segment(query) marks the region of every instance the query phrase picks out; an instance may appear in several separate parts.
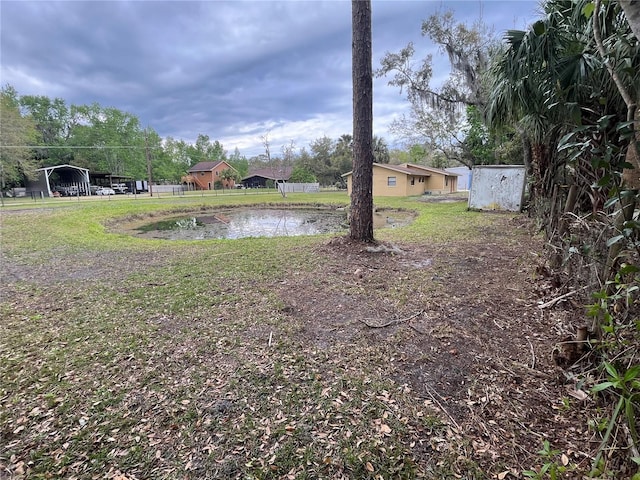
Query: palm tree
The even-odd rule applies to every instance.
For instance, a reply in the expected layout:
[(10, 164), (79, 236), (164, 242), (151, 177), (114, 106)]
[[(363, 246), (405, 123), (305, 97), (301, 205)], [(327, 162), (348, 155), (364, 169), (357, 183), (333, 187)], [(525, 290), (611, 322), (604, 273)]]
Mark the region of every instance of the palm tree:
[(239, 175), (233, 168), (228, 168), (221, 171), (220, 175), (221, 183), (224, 188), (230, 188), (235, 182), (239, 180)]
[[(492, 66), (492, 86), (487, 116), (493, 128), (515, 123), (520, 131), (525, 147), (525, 161), (531, 173), (534, 205), (540, 215), (544, 217), (550, 214), (549, 205), (555, 186), (569, 175), (580, 178), (587, 192), (603, 173), (599, 170), (602, 166), (593, 167), (589, 154), (571, 159), (567, 156), (568, 150), (558, 154), (558, 144), (563, 134), (584, 130), (586, 125), (599, 125), (599, 120), (609, 115), (618, 116), (623, 105), (613, 83), (602, 67), (602, 61), (594, 50), (589, 19), (583, 13), (587, 0), (572, 2), (557, 0), (545, 2), (545, 16), (526, 31), (509, 30), (505, 36), (506, 47)], [(620, 28), (620, 20), (611, 6), (605, 16), (605, 29), (608, 36)], [(594, 195), (594, 209), (602, 202), (602, 196)], [(570, 160), (576, 160), (572, 166)]]
[[(592, 25), (594, 38), (598, 52), (602, 58), (615, 85), (627, 108), (627, 121), (631, 127), (632, 132), (630, 144), (627, 150), (626, 161), (633, 168), (625, 168), (623, 176), (626, 189), (640, 190), (640, 153), (638, 144), (640, 143), (640, 108), (638, 104), (640, 100), (640, 89), (638, 85), (638, 75), (629, 82), (628, 72), (621, 71), (615, 66), (620, 64), (608, 50), (604, 43), (601, 21), (602, 11), (606, 13), (607, 9), (602, 9), (601, 0), (596, 0), (594, 8)], [(619, 1), (620, 5), (628, 23), (636, 39), (636, 46), (640, 40), (640, 1)]]
[(373, 147), (374, 161), (378, 163), (383, 163), (387, 164), (390, 160), (390, 156), (387, 144), (383, 138), (375, 135), (373, 137)]

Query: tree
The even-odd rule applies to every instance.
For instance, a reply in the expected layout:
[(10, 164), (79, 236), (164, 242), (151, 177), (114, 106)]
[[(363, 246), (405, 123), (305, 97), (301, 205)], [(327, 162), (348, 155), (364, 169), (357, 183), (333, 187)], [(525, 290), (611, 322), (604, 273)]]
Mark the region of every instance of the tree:
[(33, 157), (33, 152), (31, 148), (38, 135), (33, 121), (30, 117), (21, 115), (14, 89), (7, 87), (2, 90), (0, 100), (0, 197), (8, 186), (15, 186), (21, 184), (25, 177), (32, 178), (36, 175), (37, 164)]
[(506, 47), (493, 66), (491, 96), (487, 116), (494, 129), (516, 122), (526, 144), (525, 162), (532, 177), (534, 198), (544, 202), (544, 198), (550, 195), (552, 169), (550, 167), (559, 135), (558, 128), (562, 125), (558, 108), (552, 109), (546, 107), (552, 102), (560, 99), (556, 96), (561, 93), (554, 84), (559, 58), (556, 56), (549, 58), (549, 52), (560, 53), (562, 48), (564, 31), (551, 14), (544, 19), (538, 21), (527, 31), (508, 31), (505, 36)]
[(209, 161), (212, 162), (226, 160), (226, 153), (222, 144), (217, 140), (212, 142), (209, 136), (204, 134), (198, 134), (195, 144), (189, 146), (188, 151), (192, 167), (200, 162), (205, 162)]
[(228, 159), (228, 163), (237, 171), (240, 178), (248, 176), (249, 164), (248, 160), (245, 156), (241, 155), (240, 150), (236, 147), (233, 154), (230, 155)]
[(293, 183), (313, 183), (317, 182), (315, 175), (310, 171), (302, 166), (298, 165), (293, 168), (289, 181)]
[[(267, 167), (271, 172), (272, 176), (275, 180), (272, 185), (277, 188), (277, 184), (285, 180), (287, 166), (292, 165), (292, 159), (295, 155), (295, 145), (293, 141), (287, 146), (283, 146), (283, 152), (284, 158), (273, 157), (271, 153), (271, 143), (269, 138), (270, 130), (266, 134), (260, 137), (264, 147), (265, 151), (264, 157), (266, 162)], [(286, 191), (282, 188), (281, 193), (283, 197), (286, 197)]]
[[(624, 169), (624, 179), (627, 188), (636, 190), (640, 189), (640, 138), (640, 107), (638, 103), (640, 99), (640, 89), (625, 84), (623, 76), (629, 77), (615, 68), (615, 56), (608, 53), (603, 41), (600, 25), (601, 0), (595, 0), (592, 26), (597, 49), (615, 85), (627, 108), (627, 119), (632, 131), (630, 144), (627, 150), (626, 161), (632, 167)], [(636, 41), (640, 41), (640, 1), (621, 1), (620, 5), (625, 13), (629, 25), (636, 38)], [(633, 206), (629, 209), (633, 211)]]
[[(415, 47), (411, 42), (398, 53), (386, 53), (381, 62), (381, 68), (376, 71), (377, 76), (393, 75), (388, 83), (404, 90), (411, 105), (410, 113), (395, 120), (391, 127), (392, 132), (409, 144), (423, 144), (431, 150), (437, 150), (446, 157), (446, 163), (461, 162), (465, 148), (464, 126), (466, 121), (466, 106), (476, 106), (482, 113), (487, 100), (487, 93), (484, 80), (493, 43), (492, 35), (484, 24), (477, 22), (470, 26), (464, 23), (456, 23), (452, 11), (432, 15), (422, 23), (422, 35), (427, 37), (438, 46), (441, 53), (447, 54), (451, 67), (451, 75), (439, 89), (430, 85), (433, 75), (433, 56), (427, 55), (417, 67), (414, 63)], [(467, 162), (482, 163), (480, 159), (468, 156), (470, 150), (466, 149)]]
[(156, 178), (168, 180), (172, 182), (179, 182), (191, 166), (188, 151), (188, 144), (183, 140), (176, 140), (171, 137), (166, 137), (161, 143), (161, 147), (157, 153), (157, 158), (153, 166)]
[[(487, 116), (493, 127), (515, 124), (522, 135), (525, 151), (525, 158), (532, 177), (533, 204), (539, 216), (554, 225), (552, 194), (557, 184), (573, 183), (595, 211), (601, 209), (608, 195), (602, 187), (602, 178), (611, 175), (618, 176), (624, 161), (621, 150), (607, 152), (602, 149), (608, 139), (619, 135), (614, 126), (627, 118), (627, 109), (612, 80), (603, 65), (603, 61), (613, 61), (628, 87), (638, 84), (637, 49), (628, 42), (628, 29), (615, 2), (611, 2), (598, 19), (608, 43), (608, 49), (615, 58), (601, 59), (594, 47), (592, 24), (583, 13), (591, 1), (568, 2), (556, 0), (545, 2), (545, 15), (525, 31), (511, 30), (505, 34), (506, 46), (492, 67), (491, 96)], [(564, 134), (571, 135), (575, 144), (580, 143), (586, 147), (572, 156), (567, 140), (559, 152), (558, 145)]]
[[(72, 151), (60, 148), (66, 144), (72, 134), (73, 126), (71, 111), (62, 98), (51, 99), (45, 96), (20, 96), (20, 103), (22, 110), (32, 118), (39, 136), (36, 142), (42, 147), (35, 149), (35, 156), (44, 167), (62, 163), (69, 163), (73, 157)], [(55, 147), (49, 149), (45, 147)]]
[(306, 148), (303, 147), (298, 154), (295, 160), (294, 165), (292, 176), (296, 169), (308, 172), (312, 175), (314, 179), (313, 182), (318, 182), (318, 179), (316, 175), (313, 167), (314, 161), (312, 157), (309, 153)]
[(345, 187), (343, 177), (342, 179), (342, 174), (349, 172), (353, 166), (353, 137), (349, 134), (343, 134), (335, 144), (334, 152), (331, 159), (331, 164), (335, 172), (334, 182), (341, 187)]
[(323, 185), (333, 185), (339, 176), (337, 170), (332, 162), (334, 154), (334, 141), (326, 135), (314, 140), (310, 145), (312, 160), (312, 165), (310, 169), (318, 179), (319, 182)]
[(378, 163), (382, 163), (387, 164), (390, 160), (389, 150), (387, 145), (384, 139), (375, 135), (373, 137), (372, 149), (373, 148), (374, 161)]
[(373, 242), (373, 153), (372, 143), (373, 129), (372, 41), (371, 36), (371, 0), (352, 0), (352, 63), (353, 97), (353, 161), (350, 224), (350, 238), (362, 242)]
[(145, 135), (138, 118), (134, 115), (112, 107), (104, 108), (95, 103), (87, 106), (74, 107), (77, 113), (79, 121), (72, 129), (69, 140), (63, 143), (73, 149), (73, 162), (94, 170), (106, 172), (117, 175), (126, 175), (138, 178), (146, 178), (147, 173), (145, 153)]
[(237, 171), (232, 168), (227, 168), (220, 172), (220, 178), (222, 181), (222, 187), (230, 188), (232, 186), (241, 179)]

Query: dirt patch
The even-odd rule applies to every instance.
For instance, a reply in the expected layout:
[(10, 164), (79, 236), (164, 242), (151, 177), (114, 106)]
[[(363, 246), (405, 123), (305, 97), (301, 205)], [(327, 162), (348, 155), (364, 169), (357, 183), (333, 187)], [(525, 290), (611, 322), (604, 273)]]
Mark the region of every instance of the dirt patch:
[(438, 406), (462, 436), (471, 441), (468, 453), (488, 471), (495, 469), (498, 459), (509, 459), (511, 465), (531, 465), (544, 438), (572, 456), (571, 461), (586, 466), (588, 447), (575, 437), (575, 425), (585, 425), (585, 418), (575, 423), (572, 415), (563, 412), (562, 401), (573, 387), (553, 362), (552, 351), (562, 332), (570, 327), (571, 308), (565, 312), (560, 306), (551, 312), (537, 308), (543, 298), (557, 294), (535, 270), (544, 263), (540, 255), (543, 246), (522, 217), (501, 213), (491, 227), (484, 228), (478, 241), (441, 245), (409, 244), (388, 246), (389, 253), (371, 253), (371, 246), (356, 243), (344, 238), (334, 239), (317, 248), (317, 255), (325, 259), (323, 266), (308, 276), (298, 275), (283, 283), (278, 291), (292, 320), (300, 323), (300, 333), (308, 342), (321, 348), (361, 341), (393, 349), (392, 361), (397, 383), (409, 385), (424, 400)]

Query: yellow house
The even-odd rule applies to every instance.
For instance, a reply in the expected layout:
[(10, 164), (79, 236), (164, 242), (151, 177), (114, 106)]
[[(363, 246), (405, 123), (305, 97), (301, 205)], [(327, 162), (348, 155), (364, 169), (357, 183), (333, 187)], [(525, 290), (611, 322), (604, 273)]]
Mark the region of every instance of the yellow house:
[[(458, 174), (453, 173), (438, 169), (414, 164), (394, 165), (373, 163), (373, 196), (415, 196), (427, 193), (440, 194), (457, 192), (457, 186)], [(347, 188), (350, 196), (352, 189), (352, 171), (342, 175), (347, 180)]]

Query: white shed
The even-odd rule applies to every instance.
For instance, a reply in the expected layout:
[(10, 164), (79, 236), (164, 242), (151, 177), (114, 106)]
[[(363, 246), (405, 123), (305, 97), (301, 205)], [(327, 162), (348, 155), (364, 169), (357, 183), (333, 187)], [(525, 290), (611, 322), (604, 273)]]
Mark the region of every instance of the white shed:
[(474, 166), (472, 172), (472, 179), (469, 197), (469, 209), (484, 210), (494, 210), (521, 211), (523, 202), (526, 183), (526, 168), (521, 165), (492, 165), (490, 166)]

